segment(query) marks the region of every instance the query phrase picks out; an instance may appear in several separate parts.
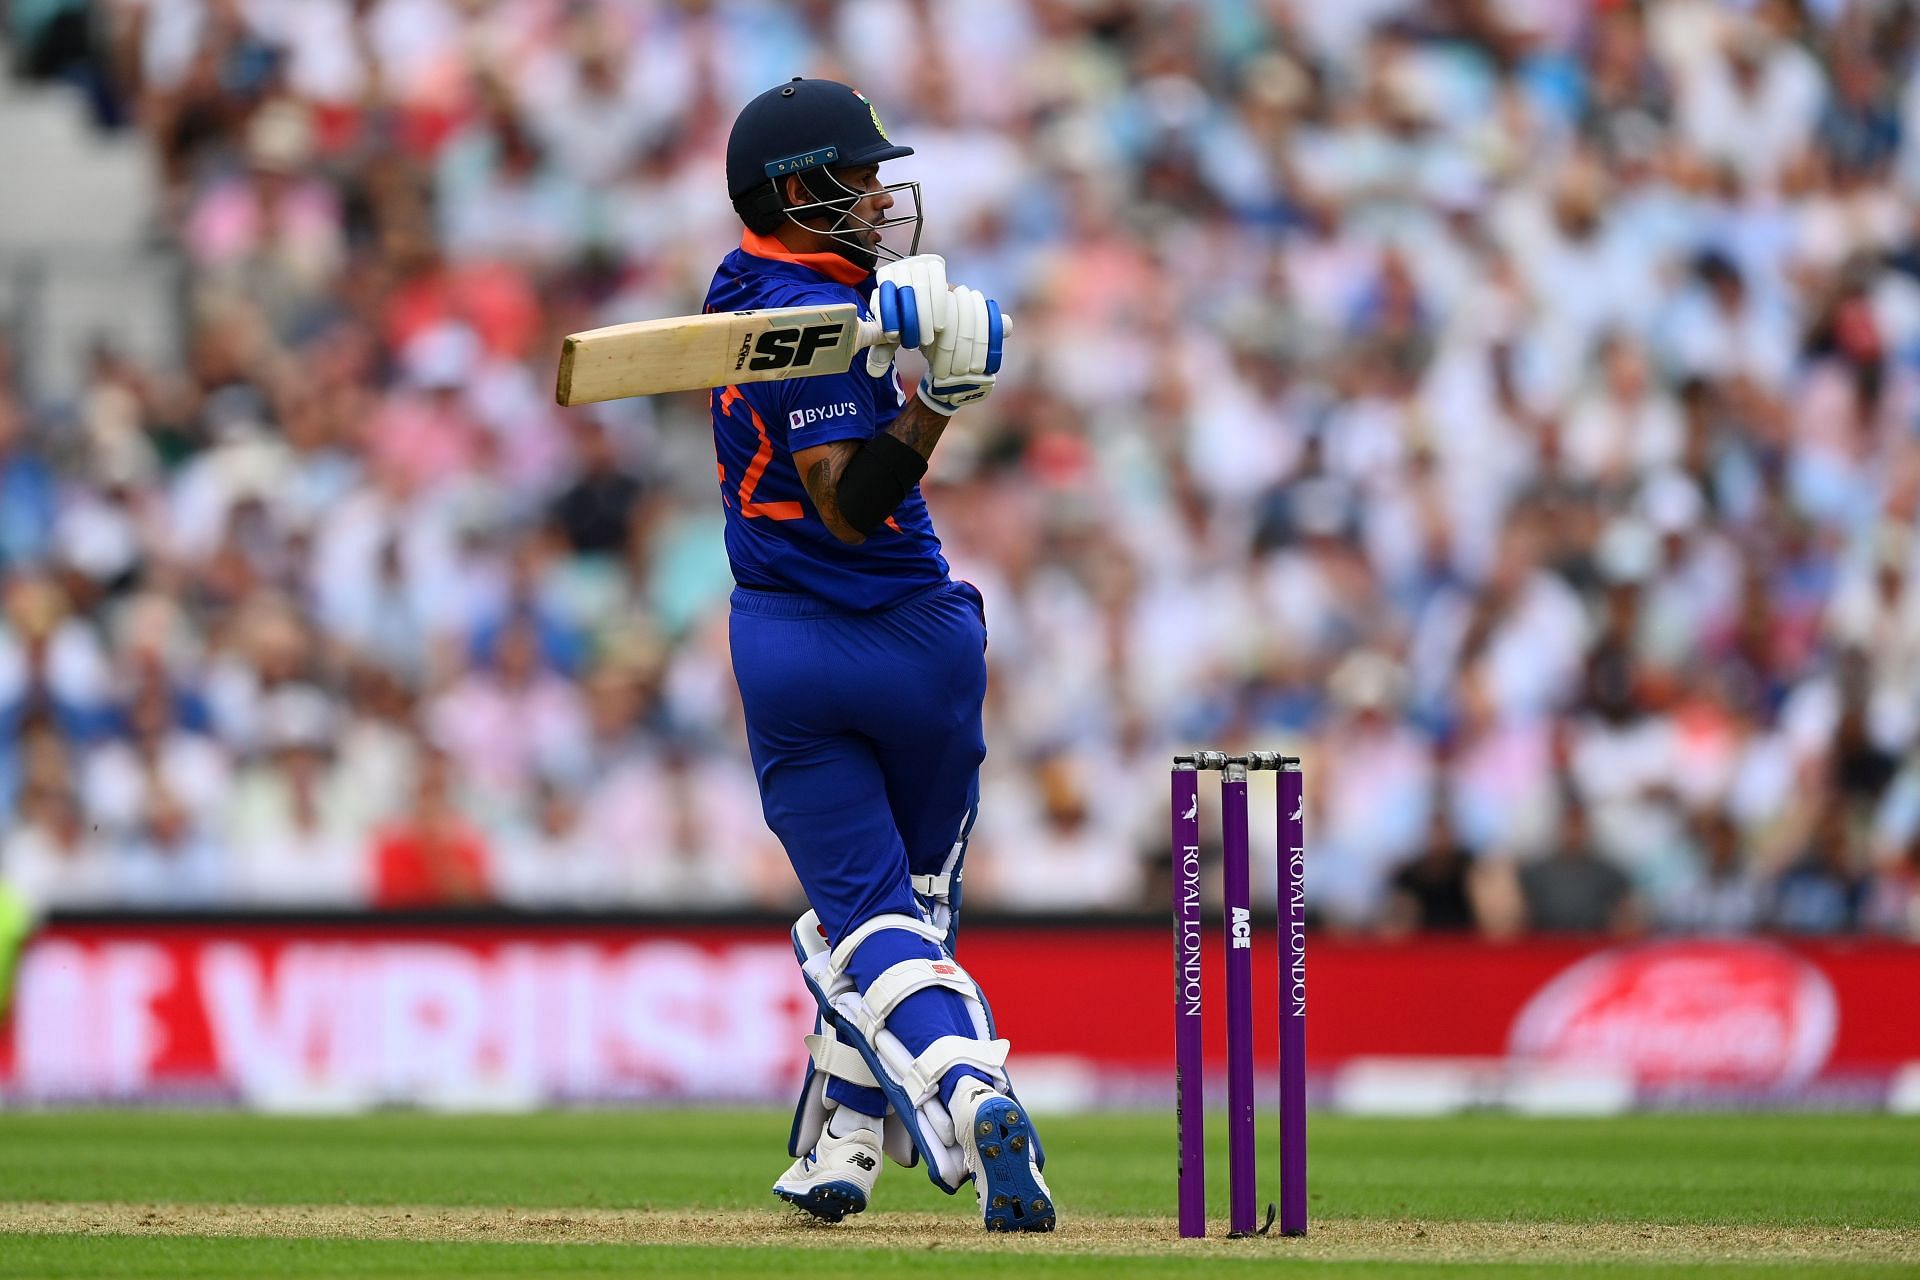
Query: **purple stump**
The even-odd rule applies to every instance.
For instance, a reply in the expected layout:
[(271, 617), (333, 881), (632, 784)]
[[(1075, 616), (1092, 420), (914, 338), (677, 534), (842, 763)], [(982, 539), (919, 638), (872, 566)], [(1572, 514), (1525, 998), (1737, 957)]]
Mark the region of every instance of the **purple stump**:
[(1305, 1235), (1308, 1222), (1305, 1047), (1306, 1003), (1303, 775), (1300, 760), (1283, 759), (1278, 779), (1280, 985), (1279, 1040), (1281, 1160), (1280, 1227), (1284, 1236)]
[(1199, 860), (1198, 773), (1192, 765), (1176, 762), (1172, 774), (1172, 900), (1175, 929), (1175, 975), (1176, 1113), (1179, 1234), (1186, 1239), (1206, 1235), (1204, 1067), (1202, 1027), (1202, 906)]
[(1252, 938), (1247, 769), (1244, 759), (1228, 759), (1221, 781), (1226, 947), (1226, 1006), (1228, 1069), (1229, 1236), (1245, 1236), (1254, 1232), (1256, 1195), (1255, 1102), (1253, 1081)]

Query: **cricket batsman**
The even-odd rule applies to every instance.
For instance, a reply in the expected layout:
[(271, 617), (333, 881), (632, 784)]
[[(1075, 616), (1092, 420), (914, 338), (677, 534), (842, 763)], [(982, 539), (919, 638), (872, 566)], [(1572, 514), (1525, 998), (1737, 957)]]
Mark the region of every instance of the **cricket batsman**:
[[(918, 184), (880, 182), (879, 165), (913, 152), (890, 141), (871, 102), (844, 83), (797, 78), (750, 101), (732, 127), (726, 158), (729, 192), (745, 227), (740, 246), (720, 263), (705, 302), (708, 312), (856, 303), (863, 318), (879, 317), (886, 339), (846, 373), (715, 388), (710, 406), (732, 573), (730, 644), (765, 818), (784, 846), (811, 907), (792, 928), (795, 953), (820, 1012), (788, 1147), (795, 1161), (772, 1190), (814, 1217), (836, 1222), (867, 1207), (885, 1155), (908, 1167), (924, 1159), (933, 1182), (952, 1195), (971, 1178), (987, 1230), (1052, 1231), (1057, 1218), (1032, 1120), (1014, 1096), (985, 995), (954, 957), (963, 858), (978, 803), (986, 681), (984, 609), (978, 590), (951, 578), (918, 484), (952, 414), (992, 393), (1010, 325), (993, 299), (948, 283), (941, 257), (917, 254), (921, 217)], [(900, 387), (892, 361), (901, 347), (920, 350), (929, 368), (911, 396)], [(911, 197), (912, 213), (892, 213), (901, 193)], [(905, 257), (883, 236), (906, 238)]]

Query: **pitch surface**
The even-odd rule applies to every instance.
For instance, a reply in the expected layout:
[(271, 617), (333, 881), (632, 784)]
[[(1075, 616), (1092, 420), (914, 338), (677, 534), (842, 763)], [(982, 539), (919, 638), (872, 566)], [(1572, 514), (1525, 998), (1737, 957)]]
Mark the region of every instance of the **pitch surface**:
[[(1157, 1114), (1043, 1119), (1063, 1225), (1054, 1237), (989, 1240), (971, 1217), (971, 1201), (941, 1197), (918, 1170), (888, 1169), (870, 1212), (839, 1227), (817, 1227), (778, 1207), (764, 1189), (781, 1167), (786, 1118), (772, 1113), (650, 1111), (480, 1118), (397, 1114), (350, 1119), (288, 1119), (181, 1113), (0, 1114), (0, 1277), (167, 1276), (819, 1275), (819, 1250), (858, 1251), (861, 1273), (926, 1277), (992, 1274), (1189, 1275), (1289, 1259), (1291, 1273), (1318, 1276), (1790, 1274), (1832, 1276), (1920, 1275), (1920, 1119), (1871, 1116), (1706, 1116), (1567, 1121), (1486, 1116), (1410, 1121), (1314, 1118), (1314, 1231), (1305, 1241), (1176, 1241), (1171, 1214), (1171, 1123)], [(1225, 1190), (1216, 1177), (1210, 1201), (1220, 1226)], [(1224, 1172), (1224, 1151), (1213, 1150), (1209, 1172)]]

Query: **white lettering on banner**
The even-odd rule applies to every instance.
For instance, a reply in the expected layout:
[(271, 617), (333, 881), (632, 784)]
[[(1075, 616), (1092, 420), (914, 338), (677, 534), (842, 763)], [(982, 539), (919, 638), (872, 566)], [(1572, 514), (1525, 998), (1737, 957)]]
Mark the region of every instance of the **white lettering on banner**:
[(709, 989), (709, 960), (699, 948), (683, 943), (660, 943), (624, 951), (607, 974), (604, 1030), (610, 1040), (614, 1061), (623, 1075), (636, 1078), (645, 1092), (678, 1093), (701, 1082), (722, 1078), (727, 1066), (716, 1042), (730, 1011), (720, 993)]
[[(332, 1110), (381, 1105), (529, 1106), (628, 1099), (746, 1100), (790, 1106), (813, 1013), (778, 925), (682, 925), (625, 933), (598, 921), (417, 929), (368, 921), (313, 931), (278, 923), (154, 927), (134, 921), (48, 925), (23, 955), (11, 1014), (0, 1027), (0, 1107), (230, 1096), (256, 1106)], [(1888, 992), (1920, 989), (1920, 949), (1875, 942), (1667, 940), (1612, 950), (1521, 940), (1494, 945), (1342, 939), (1314, 955), (1315, 990), (1344, 1013), (1315, 1034), (1315, 1071), (1344, 1071), (1355, 1055), (1394, 1056), (1414, 1031), (1434, 1054), (1482, 1059), (1504, 1050), (1526, 1069), (1595, 1068), (1654, 1090), (1734, 1090), (1739, 1098), (1836, 1098), (1796, 1092), (1820, 1080), (1844, 1081), (1846, 1097), (1874, 1106), (1889, 1062), (1920, 1058), (1920, 1020), (1886, 1017)], [(1044, 954), (1067, 988), (1165, 988), (1166, 922), (1103, 929), (1100, 946), (1066, 945), (1033, 925), (978, 929), (962, 959), (1003, 1003), (995, 1008), (1031, 1074), (1072, 1081), (1076, 1098), (1162, 1100), (1169, 1084), (1164, 1045), (1131, 1024), (1006, 982)], [(1175, 922), (1180, 1024), (1198, 1023), (1204, 949), (1221, 949), (1223, 928)], [(1278, 1011), (1297, 1014), (1305, 976), (1294, 964), (1303, 913), (1282, 887)], [(1175, 840), (1174, 909), (1212, 919), (1191, 881), (1198, 859)], [(683, 986), (649, 1028), (665, 997), (651, 992), (637, 1016), (616, 1007), (648, 972)], [(426, 1044), (447, 1057), (429, 1082), (392, 1064)], [(424, 949), (447, 948), (465, 958), (422, 979), (407, 976)], [(1475, 1020), (1450, 1018), (1448, 1001), (1465, 990), (1479, 1003)], [(478, 1035), (439, 1021), (478, 1004)], [(383, 1098), (383, 1082), (397, 1076), (414, 1096)], [(688, 1053), (658, 1042), (693, 1036), (702, 1046)], [(665, 960), (648, 968), (633, 962), (663, 947)]]
[(597, 1048), (596, 1005), (601, 952), (587, 945), (565, 944), (552, 947), (516, 944), (502, 949), (497, 958), (505, 991), (494, 1007), (501, 1023), (496, 1032), (499, 1076), (514, 1087), (558, 1098), (590, 1098), (604, 1089)]
[[(557, 994), (558, 1008), (544, 1014), (543, 1027), (558, 1015), (565, 1052), (544, 1056), (538, 1080), (542, 1088), (564, 1090), (569, 1097), (589, 1097), (605, 1091), (610, 1070), (606, 1063), (599, 1023), (604, 1002), (601, 977), (606, 955), (597, 949), (586, 948), (563, 959), (549, 953), (546, 989)], [(528, 1034), (518, 1027), (512, 1034)]]
[(269, 969), (264, 952), (238, 943), (210, 945), (198, 959), (197, 976), (219, 1064), (249, 1098), (263, 1102), (314, 1094), (393, 1101), (560, 1100), (632, 1096), (755, 1098), (776, 1095), (797, 1078), (814, 1011), (788, 950), (778, 945), (730, 947), (717, 953), (682, 941), (641, 942), (614, 951), (583, 944), (513, 944), (490, 955), (447, 943), (292, 944)]
[(119, 943), (102, 949), (97, 959), (104, 1039), (102, 1060), (107, 1088), (116, 1096), (139, 1092), (151, 1075), (152, 1063), (164, 1044), (165, 1033), (152, 1004), (174, 981), (174, 965), (169, 955), (158, 947), (141, 943)]
[(732, 1005), (727, 1037), (728, 1068), (744, 1098), (778, 1094), (797, 1088), (793, 1049), (799, 1037), (812, 1031), (816, 1007), (799, 976), (790, 948), (736, 948), (728, 954), (725, 968), (711, 971), (717, 986), (711, 999)]
[(17, 1009), (13, 1019), (18, 1067), (22, 1085), (35, 1095), (92, 1094), (99, 1090), (94, 1064), (99, 1060), (90, 1042), (92, 1025), (92, 960), (88, 950), (72, 943), (48, 941), (29, 949), (17, 973)]
[(454, 946), (427, 944), (398, 944), (381, 948), (380, 956), (361, 973), (375, 978), (372, 1006), (378, 1008), (382, 1058), (381, 1093), (389, 1098), (407, 1098), (440, 1091), (466, 1092), (479, 1075), (483, 1008), (488, 1002), (488, 977), (480, 957)]
[(1237, 949), (1251, 949), (1251, 917), (1249, 908), (1235, 907), (1231, 909), (1231, 926), (1232, 948)]
[(344, 1078), (351, 1039), (346, 1034), (348, 1009), (353, 997), (353, 958), (350, 949), (338, 946), (293, 945), (281, 953), (278, 985), (270, 991), (259, 952), (239, 944), (213, 944), (198, 959), (198, 978), (217, 1054), (245, 1095), (255, 1098), (281, 1098), (302, 1083)]
[(174, 982), (173, 964), (165, 950), (140, 942), (115, 943), (92, 949), (75, 944), (53, 942), (30, 951), (19, 975), (18, 1039), (21, 1081), (35, 1094), (52, 1097), (122, 1097), (138, 1093), (151, 1078), (154, 1059), (164, 1045), (164, 1033), (153, 1007), (154, 1000)]
[(631, 948), (620, 957), (607, 977), (607, 1000), (617, 1060), (644, 1094), (763, 1097), (794, 1076), (793, 1047), (812, 1027), (814, 1005), (806, 995), (790, 952), (774, 948), (735, 948), (724, 959), (685, 943), (655, 943)]

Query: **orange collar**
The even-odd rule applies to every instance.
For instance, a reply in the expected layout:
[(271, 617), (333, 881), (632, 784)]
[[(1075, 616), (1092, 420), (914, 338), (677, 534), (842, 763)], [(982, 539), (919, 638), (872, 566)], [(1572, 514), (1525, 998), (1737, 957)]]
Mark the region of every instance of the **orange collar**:
[(757, 257), (791, 263), (808, 268), (836, 282), (850, 286), (858, 286), (871, 274), (835, 253), (795, 253), (774, 237), (760, 235), (749, 230), (743, 230), (741, 245), (743, 251)]

